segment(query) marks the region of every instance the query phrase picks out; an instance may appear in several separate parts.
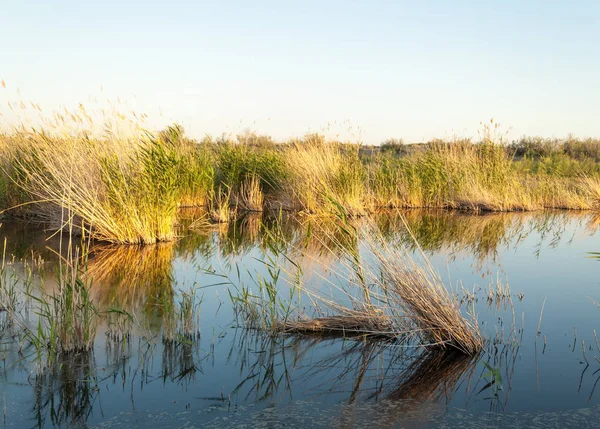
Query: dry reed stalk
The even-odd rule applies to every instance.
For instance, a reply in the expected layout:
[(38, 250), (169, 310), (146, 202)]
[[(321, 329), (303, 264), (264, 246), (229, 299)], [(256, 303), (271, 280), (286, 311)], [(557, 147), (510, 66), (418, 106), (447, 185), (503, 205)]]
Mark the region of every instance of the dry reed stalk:
[(398, 334), (395, 330), (391, 317), (382, 313), (371, 315), (357, 312), (353, 315), (344, 315), (295, 320), (288, 319), (276, 326), (276, 330), (286, 333), (307, 334), (340, 334), (345, 337), (354, 335), (397, 338)]
[(405, 252), (387, 245), (380, 241), (370, 241), (370, 249), (376, 255), (380, 268), (381, 275), (380, 286), (390, 294), (393, 301), (412, 322), (415, 326), (422, 343), (441, 348), (453, 348), (468, 354), (475, 354), (483, 348), (483, 342), (478, 325), (473, 319), (468, 320), (463, 317), (458, 302), (452, 298), (439, 276), (428, 263), (424, 267), (419, 265)]
[(362, 237), (372, 257), (360, 257), (357, 248), (341, 246), (344, 273), (332, 270), (334, 275), (342, 281), (341, 285), (322, 277), (331, 288), (331, 295), (305, 287), (301, 290), (312, 302), (317, 309), (323, 306), (337, 316), (307, 320), (286, 318), (285, 322), (276, 326), (280, 329), (299, 332), (324, 330), (343, 333), (348, 327), (352, 333), (362, 332), (367, 335), (376, 335), (400, 338), (416, 338), (419, 344), (429, 348), (452, 349), (470, 355), (476, 354), (483, 348), (483, 340), (477, 323), (472, 313), (468, 319), (463, 316), (458, 301), (448, 292), (441, 279), (421, 252), (425, 264), (419, 265), (403, 245), (388, 244), (372, 224), (368, 222)]
[(218, 191), (214, 192), (211, 199), (209, 201), (208, 211), (210, 220), (215, 223), (227, 223), (231, 220), (235, 213), (230, 204), (231, 196), (231, 190), (229, 187), (226, 192), (219, 188)]
[(92, 140), (81, 137), (72, 137), (61, 139), (51, 139), (43, 134), (31, 134), (15, 140), (16, 147), (13, 154), (12, 164), (17, 173), (12, 178), (17, 186), (28, 195), (30, 201), (36, 203), (36, 209), (46, 209), (47, 216), (58, 222), (63, 209), (71, 213), (75, 224), (81, 227), (94, 239), (118, 243), (143, 244), (172, 240), (175, 236), (174, 228), (177, 205), (176, 194), (162, 188), (151, 179), (155, 174), (151, 169), (158, 166), (149, 165), (156, 159), (151, 158), (152, 142), (109, 140)]
[(241, 184), (237, 197), (237, 205), (244, 210), (259, 212), (263, 210), (264, 202), (264, 195), (260, 186), (260, 179), (253, 175), (248, 178)]
[(600, 204), (600, 178), (596, 177), (585, 176), (580, 179), (578, 186), (581, 191), (591, 199), (596, 207)]
[(356, 151), (353, 147), (349, 153), (345, 153), (341, 144), (336, 142), (326, 142), (323, 137), (316, 135), (309, 135), (302, 141), (292, 143), (284, 152), (286, 167), (290, 174), (286, 189), (288, 196), (292, 201), (291, 206), (309, 213), (331, 214), (338, 211), (337, 205), (343, 207), (347, 214), (359, 216), (367, 212), (367, 192), (366, 181), (362, 176), (362, 167)]

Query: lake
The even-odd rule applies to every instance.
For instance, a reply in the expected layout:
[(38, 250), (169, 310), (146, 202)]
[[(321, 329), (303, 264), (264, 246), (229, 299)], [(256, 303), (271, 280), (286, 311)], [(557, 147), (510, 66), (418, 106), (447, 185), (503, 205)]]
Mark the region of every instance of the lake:
[[(600, 427), (600, 348), (595, 332), (600, 329), (600, 267), (599, 216), (591, 212), (551, 212), (473, 215), (450, 211), (383, 212), (354, 222), (358, 232), (370, 224), (392, 246), (405, 246), (421, 260), (421, 250), (465, 311), (473, 311), (487, 343), (477, 358), (433, 351), (411, 342), (327, 336), (273, 335), (254, 329), (246, 329), (233, 304), (243, 285), (254, 292), (261, 281), (276, 280), (280, 295), (296, 297), (298, 291), (290, 288), (290, 280), (298, 272), (303, 286), (325, 295), (330, 285), (343, 285), (345, 278), (338, 248), (340, 243), (355, 248), (362, 257), (370, 258), (360, 234), (332, 241), (332, 229), (323, 234), (323, 219), (297, 219), (289, 215), (247, 216), (227, 225), (196, 226), (194, 211), (182, 215), (179, 241), (144, 247), (91, 244), (87, 275), (92, 281), (91, 296), (100, 308), (121, 310), (131, 316), (127, 340), (115, 339), (119, 313), (100, 322), (92, 353), (80, 353), (43, 366), (14, 327), (7, 327), (6, 312), (0, 312), (0, 398), (3, 427), (332, 427)], [(19, 320), (34, 330), (37, 322), (34, 297), (55, 287), (62, 238), (35, 224), (6, 220), (0, 228), (0, 239), (6, 239), (5, 276), (15, 282), (21, 305)], [(192, 297), (194, 312), (194, 335), (165, 342), (164, 309), (159, 303), (179, 304), (183, 297)], [(311, 300), (300, 296), (297, 303), (305, 314), (311, 315)], [(333, 291), (332, 299), (342, 299)]]

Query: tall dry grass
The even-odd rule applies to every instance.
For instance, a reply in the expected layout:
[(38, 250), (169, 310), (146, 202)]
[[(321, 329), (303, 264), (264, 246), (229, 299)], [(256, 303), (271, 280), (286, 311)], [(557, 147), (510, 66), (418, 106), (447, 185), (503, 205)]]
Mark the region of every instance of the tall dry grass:
[(328, 142), (321, 136), (313, 134), (291, 144), (284, 152), (285, 160), (290, 177), (286, 187), (287, 195), (291, 198), (290, 205), (308, 213), (319, 213), (337, 211), (334, 206), (341, 206), (349, 215), (362, 215), (369, 209), (368, 192), (365, 186), (365, 172), (358, 155), (358, 148), (353, 146), (343, 146), (337, 142)]
[[(419, 261), (403, 243), (385, 241), (374, 225), (368, 222), (359, 232), (344, 219), (338, 227), (350, 235), (359, 234), (365, 246), (357, 247), (339, 243), (332, 237), (322, 245), (338, 255), (339, 264), (328, 268), (325, 275), (319, 270), (310, 274), (319, 280), (314, 287), (315, 279), (304, 281), (302, 275), (292, 270), (299, 265), (291, 261), (292, 271), (288, 271), (280, 264), (275, 264), (278, 253), (275, 248), (270, 249), (275, 253), (266, 264), (274, 270), (268, 282), (261, 278), (258, 294), (244, 285), (238, 287), (239, 295), (231, 295), (234, 307), (245, 323), (253, 327), (289, 333), (335, 334), (345, 336), (383, 337), (400, 341), (411, 341), (428, 348), (456, 350), (469, 355), (476, 355), (483, 348), (483, 338), (474, 314), (461, 308), (459, 302), (447, 287), (421, 251)], [(290, 284), (289, 298), (279, 285), (280, 280)], [(304, 258), (309, 259), (314, 256), (297, 249)], [(309, 307), (300, 300), (299, 296), (306, 297)], [(314, 317), (307, 317), (305, 311), (314, 312)], [(280, 302), (280, 295), (285, 296), (285, 302)], [(284, 259), (291, 260), (287, 253)]]
[(380, 207), (407, 208), (423, 207), (459, 209), (473, 211), (529, 211), (549, 208), (572, 209), (588, 209), (597, 207), (598, 201), (589, 190), (581, 186), (579, 177), (564, 178), (558, 175), (529, 174), (515, 163), (509, 150), (500, 143), (489, 139), (476, 143), (466, 140), (450, 142), (433, 142), (423, 149), (401, 158), (384, 154), (380, 155), (368, 164), (371, 194), (375, 205)]
[(183, 148), (175, 138), (156, 137), (149, 134), (141, 137), (123, 140), (115, 138), (95, 139), (85, 136), (75, 136), (51, 137), (42, 133), (33, 132), (11, 135), (11, 149), (2, 154), (5, 166), (4, 171), (19, 196), (13, 200), (17, 208), (31, 207), (34, 214), (42, 219), (54, 222), (59, 229), (63, 226), (59, 224), (61, 210), (66, 210), (71, 213), (75, 224), (82, 228), (94, 239), (122, 244), (146, 244), (172, 240), (176, 235), (177, 207), (185, 200), (204, 201), (210, 179), (210, 172), (201, 167), (206, 162), (195, 160), (190, 148)]
[(0, 201), (15, 214), (30, 215), (54, 223), (58, 229), (62, 209), (72, 212), (74, 222), (95, 239), (116, 243), (147, 244), (172, 240), (177, 236), (178, 207), (199, 206), (206, 208), (214, 222), (226, 222), (244, 212), (282, 208), (320, 216), (343, 214), (354, 217), (370, 213), (379, 208), (441, 208), (471, 211), (528, 211), (552, 208), (569, 209), (592, 209), (600, 207), (598, 187), (600, 168), (595, 157), (596, 141), (578, 142), (569, 140), (559, 152), (552, 148), (547, 154), (529, 158), (526, 154), (514, 159), (521, 147), (507, 145), (496, 123), (485, 124), (479, 140), (433, 141), (424, 145), (388, 144), (378, 153), (362, 150), (360, 145), (328, 141), (322, 136), (314, 134), (282, 144), (252, 133), (240, 134), (236, 140), (225, 137), (196, 142), (185, 137), (182, 127), (175, 124), (156, 134), (141, 131), (124, 136), (111, 132), (93, 136), (74, 125), (58, 131), (16, 129), (0, 136)]

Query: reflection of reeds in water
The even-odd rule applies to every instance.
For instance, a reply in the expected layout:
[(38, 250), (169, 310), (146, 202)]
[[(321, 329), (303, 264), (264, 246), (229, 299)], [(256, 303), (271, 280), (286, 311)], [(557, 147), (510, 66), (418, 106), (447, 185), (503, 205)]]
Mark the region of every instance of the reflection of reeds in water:
[(260, 214), (249, 213), (223, 227), (218, 230), (219, 238), (219, 251), (222, 257), (227, 258), (233, 256), (243, 255), (247, 253), (257, 246), (260, 246), (262, 223), (262, 218)]
[[(231, 396), (245, 392), (245, 400), (253, 396), (258, 399), (263, 400), (276, 396), (281, 389), (289, 391), (291, 387), (293, 370), (296, 366), (317, 342), (310, 344), (299, 337), (292, 339), (266, 335), (256, 331), (242, 330), (244, 331), (236, 331), (236, 337), (232, 344), (232, 350), (228, 356), (237, 356), (237, 364), (240, 370), (240, 381), (231, 393)], [(234, 354), (234, 350), (240, 351)]]
[[(553, 242), (561, 238), (566, 224), (576, 217), (582, 220), (593, 219), (593, 215), (578, 212), (566, 214), (554, 212), (532, 213), (494, 213), (475, 215), (455, 211), (429, 210), (411, 210), (407, 211), (380, 211), (371, 217), (386, 242), (401, 243), (411, 251), (418, 251), (415, 240), (426, 253), (446, 251), (453, 257), (461, 253), (475, 258), (478, 270), (484, 268), (484, 263), (496, 261), (501, 251), (509, 246), (517, 245), (532, 233), (540, 234), (540, 239), (545, 240), (550, 235)], [(356, 251), (361, 242), (356, 232), (368, 225), (371, 219), (357, 218), (347, 220), (354, 226), (354, 231), (341, 227), (337, 219), (330, 217), (325, 218), (307, 215), (291, 215), (283, 213), (265, 213), (261, 215), (249, 213), (230, 223), (210, 226), (205, 225), (192, 235), (182, 238), (177, 245), (178, 255), (183, 252), (192, 253), (199, 244), (202, 254), (209, 255), (213, 252), (211, 246), (217, 243), (221, 257), (241, 256), (258, 247), (265, 253), (273, 247), (279, 252), (284, 252), (307, 265), (316, 263), (324, 267), (331, 265), (342, 256), (343, 250)], [(414, 238), (401, 221), (403, 216)], [(218, 240), (212, 240), (213, 234), (218, 234)], [(195, 219), (203, 215), (197, 212)]]
[(92, 352), (84, 352), (62, 356), (33, 379), (33, 385), (35, 400), (32, 416), (35, 420), (35, 424), (39, 427), (51, 426), (58, 427), (86, 427), (88, 418), (93, 409), (95, 401), (100, 393), (97, 387), (96, 367)]
[(93, 286), (92, 293), (96, 301), (103, 306), (107, 306), (115, 304), (128, 311), (152, 311), (156, 301), (164, 297), (168, 298), (173, 296), (172, 283), (172, 261), (174, 253), (174, 243), (162, 243), (152, 246), (115, 246), (93, 248), (89, 260), (87, 278), (93, 279)]
[(201, 370), (200, 364), (196, 362), (195, 356), (198, 354), (198, 344), (183, 342), (173, 342), (163, 343), (163, 348), (161, 370), (160, 376), (164, 383), (171, 382), (180, 382), (187, 386), (195, 380), (196, 373)]
[(596, 233), (600, 227), (600, 213), (596, 212), (594, 212), (589, 216), (587, 224), (586, 229), (590, 234)]
[[(402, 338), (410, 336), (422, 345), (444, 349), (449, 348), (459, 350), (467, 354), (475, 354), (484, 346), (477, 322), (471, 317), (467, 320), (461, 312), (459, 304), (450, 294), (440, 277), (422, 254), (424, 262), (419, 264), (405, 247), (392, 245), (371, 225), (367, 225), (361, 232), (360, 238), (370, 255), (361, 254), (357, 248), (349, 248), (342, 243), (337, 249), (342, 249), (342, 272), (337, 272), (340, 284), (324, 279), (332, 289), (330, 296), (303, 285), (301, 290), (310, 298), (318, 310), (321, 305), (335, 315), (306, 320), (299, 316), (295, 318), (286, 316), (283, 323), (273, 325), (287, 332), (323, 331)], [(351, 225), (345, 223), (339, 226), (351, 236), (358, 231)]]
[(292, 243), (292, 247), (299, 251), (300, 255), (305, 257), (306, 261), (317, 260), (323, 265), (330, 263), (343, 256), (344, 253), (356, 253), (358, 250), (359, 240), (358, 227), (364, 223), (364, 219), (348, 219), (346, 223), (342, 223), (334, 218), (321, 219), (313, 217), (304, 217), (299, 219), (303, 234), (297, 237)]
[[(386, 391), (378, 395), (380, 402), (374, 407), (372, 424), (377, 427), (404, 427), (408, 423), (410, 428), (419, 422), (430, 421), (436, 414), (442, 412), (440, 407), (448, 404), (459, 388), (461, 382), (467, 374), (473, 374), (478, 358), (454, 352), (426, 351), (411, 359), (409, 364), (397, 373), (395, 381), (389, 380), (381, 389)], [(343, 411), (340, 427), (355, 427), (357, 421), (364, 421), (364, 416), (358, 416), (354, 407), (345, 407)]]
[[(375, 217), (376, 222), (384, 237), (393, 240), (396, 236), (411, 249), (416, 250), (415, 242), (425, 251), (432, 252), (448, 249), (453, 253), (464, 252), (474, 255), (478, 263), (482, 263), (486, 259), (495, 260), (500, 247), (508, 244), (511, 240), (522, 228), (525, 218), (521, 216), (502, 214), (468, 215), (457, 212), (431, 211), (408, 211), (401, 213), (383, 213)], [(403, 225), (400, 216), (404, 216), (410, 232), (414, 235), (414, 240)]]
[[(251, 397), (261, 400), (280, 398), (300, 381), (313, 397), (336, 395), (350, 406), (363, 401), (382, 401), (381, 414), (389, 417), (381, 421), (394, 422), (403, 417), (404, 412), (425, 412), (429, 409), (426, 403), (449, 402), (459, 385), (461, 378), (475, 368), (479, 356), (467, 356), (461, 353), (398, 347), (379, 341), (341, 341), (335, 338), (298, 336), (276, 337), (245, 331), (234, 343), (233, 347), (240, 351), (237, 363), (240, 369), (241, 381), (230, 395), (243, 394), (246, 400)], [(387, 406), (392, 402), (397, 404), (392, 407)]]
[(387, 398), (393, 400), (404, 400), (408, 399), (420, 402), (429, 401), (438, 401), (443, 400), (447, 403), (455, 391), (460, 378), (468, 371), (474, 369), (477, 359), (460, 353), (432, 351), (426, 351), (409, 365), (398, 377), (398, 385), (388, 394)]

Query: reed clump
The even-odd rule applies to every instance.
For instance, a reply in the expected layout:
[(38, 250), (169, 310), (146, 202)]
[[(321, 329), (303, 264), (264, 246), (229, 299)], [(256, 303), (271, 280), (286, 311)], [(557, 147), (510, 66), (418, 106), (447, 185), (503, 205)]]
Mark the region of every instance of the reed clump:
[(136, 244), (146, 244), (170, 240), (175, 237), (174, 227), (180, 186), (176, 183), (178, 165), (176, 149), (159, 139), (149, 138), (138, 141), (121, 142), (92, 140), (84, 137), (55, 139), (39, 133), (32, 133), (15, 140), (13, 167), (20, 173), (12, 176), (16, 186), (26, 194), (28, 201), (36, 203), (36, 210), (44, 219), (58, 223), (62, 209), (71, 212), (75, 223), (95, 239), (117, 243)]
[(368, 192), (366, 186), (366, 172), (359, 156), (358, 145), (348, 145), (344, 146), (338, 142), (328, 142), (322, 136), (311, 134), (302, 139), (291, 143), (285, 151), (285, 158), (290, 177), (286, 187), (286, 194), (292, 198), (286, 205), (309, 213), (337, 213), (337, 206), (342, 206), (349, 215), (354, 216), (365, 214), (369, 208)]
[(382, 247), (380, 242), (371, 247), (379, 262), (382, 288), (392, 294), (392, 298), (397, 307), (409, 318), (422, 342), (430, 346), (444, 348), (453, 348), (468, 354), (475, 354), (483, 348), (483, 341), (477, 322), (473, 315), (468, 319), (462, 314), (459, 304), (449, 293), (438, 274), (429, 265), (419, 266), (413, 260), (408, 258), (406, 253), (396, 248)]
[(174, 342), (185, 343), (191, 343), (200, 338), (200, 332), (199, 309), (202, 302), (202, 298), (197, 296), (197, 291), (194, 290), (186, 292), (182, 292), (177, 302), (172, 297), (161, 300), (157, 303), (162, 314), (163, 327), (162, 338), (164, 343), (169, 344)]
[(264, 202), (264, 196), (260, 184), (260, 179), (253, 175), (248, 178), (241, 184), (239, 189), (237, 206), (246, 211), (260, 212), (263, 210)]
[(91, 281), (83, 279), (86, 268), (88, 243), (84, 243), (80, 246), (74, 246), (70, 240), (66, 250), (66, 256), (62, 257), (58, 272), (56, 289), (49, 294), (44, 292), (40, 296), (34, 295), (29, 296), (37, 305), (35, 311), (38, 316), (38, 321), (36, 329), (28, 329), (24, 323), (25, 337), (35, 348), (39, 357), (44, 353), (47, 357), (47, 363), (51, 364), (57, 356), (73, 353), (90, 351), (93, 346), (98, 325), (99, 311), (91, 297)]
[(235, 207), (231, 203), (231, 188), (222, 189), (220, 186), (218, 189), (211, 194), (208, 206), (208, 215), (210, 220), (214, 223), (228, 223), (235, 215)]
[(390, 316), (379, 312), (374, 312), (374, 314), (366, 314), (360, 311), (354, 312), (350, 311), (348, 314), (311, 318), (289, 319), (277, 324), (275, 329), (284, 333), (307, 334), (340, 335), (346, 337), (350, 337), (355, 335), (363, 337), (370, 336), (395, 339), (397, 335), (393, 328), (394, 324)]
[[(462, 311), (459, 303), (447, 289), (440, 277), (422, 254), (423, 262), (418, 263), (407, 248), (400, 244), (392, 245), (382, 238), (373, 225), (367, 225), (360, 235), (368, 250), (368, 255), (362, 255), (358, 247), (339, 245), (338, 249), (342, 263), (342, 269), (329, 268), (337, 282), (322, 276), (325, 287), (329, 286), (329, 292), (321, 286), (311, 287), (301, 280), (298, 272), (288, 272), (279, 268), (275, 269), (274, 256), (266, 263), (270, 277), (269, 282), (259, 276), (257, 283), (259, 290), (255, 295), (249, 288), (242, 285), (240, 293), (232, 298), (233, 306), (247, 326), (277, 332), (305, 334), (309, 333), (380, 337), (401, 341), (415, 341), (420, 345), (428, 348), (457, 350), (468, 355), (475, 355), (483, 348), (483, 339), (474, 315)], [(299, 299), (297, 293), (307, 298), (317, 316), (308, 317), (298, 309), (305, 307)], [(290, 283), (289, 297), (282, 302), (280, 297), (286, 295), (277, 285), (280, 278)], [(341, 227), (349, 234), (358, 233), (354, 227), (345, 220)], [(286, 257), (293, 267), (299, 266)]]

